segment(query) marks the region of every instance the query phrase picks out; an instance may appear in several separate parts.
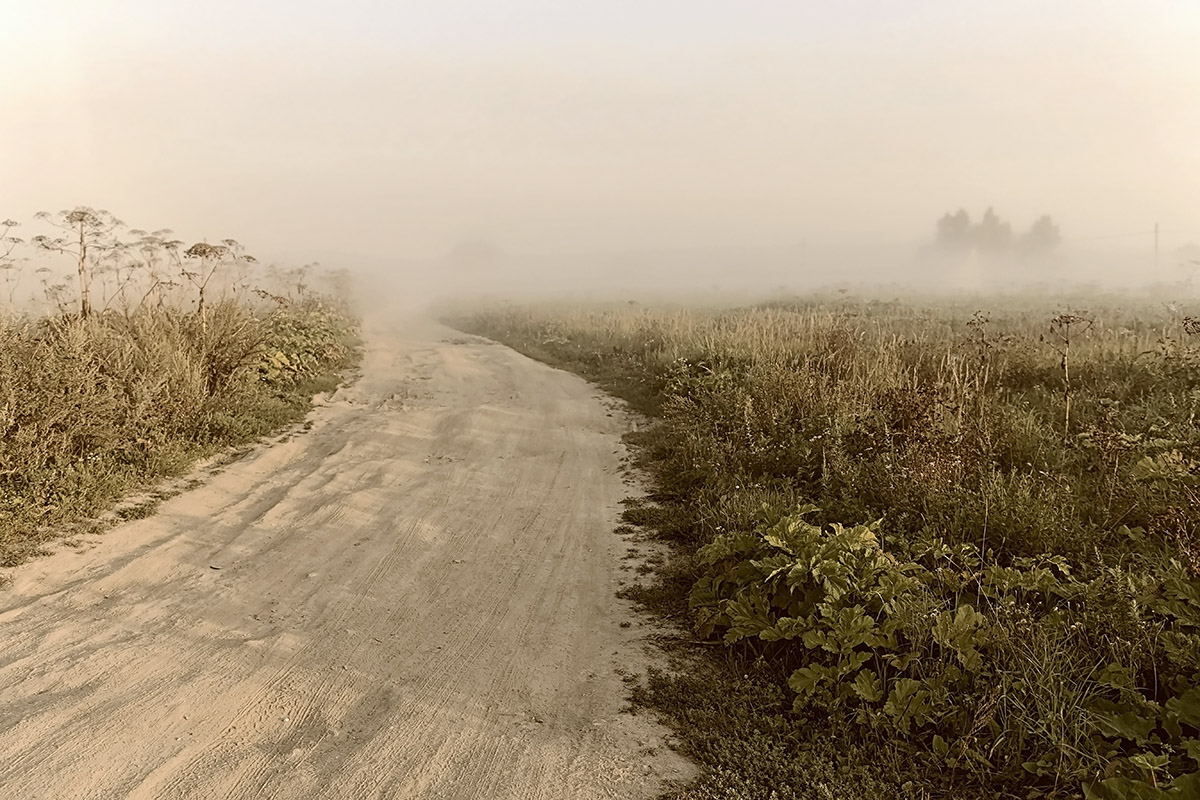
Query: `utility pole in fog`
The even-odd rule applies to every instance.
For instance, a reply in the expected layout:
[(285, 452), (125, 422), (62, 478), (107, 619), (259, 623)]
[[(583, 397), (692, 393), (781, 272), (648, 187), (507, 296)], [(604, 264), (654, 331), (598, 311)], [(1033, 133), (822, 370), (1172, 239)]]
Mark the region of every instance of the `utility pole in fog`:
[(1154, 268), (1157, 275), (1157, 271), (1159, 264), (1159, 223), (1156, 221), (1154, 229)]

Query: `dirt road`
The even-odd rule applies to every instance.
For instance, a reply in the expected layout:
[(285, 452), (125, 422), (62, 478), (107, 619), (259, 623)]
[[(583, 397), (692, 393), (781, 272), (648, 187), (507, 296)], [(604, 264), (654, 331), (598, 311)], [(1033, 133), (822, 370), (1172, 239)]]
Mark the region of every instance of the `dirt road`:
[(24, 798), (587, 798), (653, 796), (661, 777), (679, 777), (688, 767), (663, 745), (663, 731), (643, 716), (622, 715), (624, 688), (614, 669), (644, 664), (639, 623), (615, 597), (627, 544), (611, 532), (626, 488), (618, 471), (622, 419), (586, 383), (500, 347), (429, 325), (369, 329), (363, 379), (331, 396), (310, 415), (311, 431), (246, 456), (163, 506), (156, 516), (116, 527), (80, 553), (67, 549), (12, 571), (13, 584), (0, 593), (0, 794)]

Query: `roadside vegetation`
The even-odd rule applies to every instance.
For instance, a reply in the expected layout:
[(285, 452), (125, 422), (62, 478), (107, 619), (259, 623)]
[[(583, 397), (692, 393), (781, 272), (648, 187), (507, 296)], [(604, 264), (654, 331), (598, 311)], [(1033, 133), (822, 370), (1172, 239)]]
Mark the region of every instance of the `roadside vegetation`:
[(704, 771), (678, 798), (1200, 798), (1200, 322), (1196, 307), (1116, 298), (871, 301), (843, 294), (728, 310), (506, 309), (454, 320), (456, 325), (597, 381), (658, 421), (631, 437), (652, 480), (651, 502), (630, 501), (625, 517), (672, 544), (674, 556), (634, 598), (692, 631), (674, 644), (672, 670), (652, 673), (635, 688), (635, 703), (662, 711)]
[[(167, 231), (130, 231), (108, 213), (79, 208), (44, 218), (56, 238), (41, 234), (28, 240), (15, 237), (16, 222), (0, 223), (0, 265), (7, 289), (0, 307), (0, 566), (13, 566), (40, 552), (46, 542), (79, 525), (97, 525), (96, 517), (127, 493), (155, 480), (184, 473), (198, 459), (256, 439), (303, 417), (315, 392), (332, 390), (358, 361), (357, 323), (344, 300), (344, 278), (336, 276), (325, 294), (308, 286), (311, 269), (263, 269), (234, 241), (185, 247)], [(58, 277), (64, 258), (71, 271), (69, 280)]]

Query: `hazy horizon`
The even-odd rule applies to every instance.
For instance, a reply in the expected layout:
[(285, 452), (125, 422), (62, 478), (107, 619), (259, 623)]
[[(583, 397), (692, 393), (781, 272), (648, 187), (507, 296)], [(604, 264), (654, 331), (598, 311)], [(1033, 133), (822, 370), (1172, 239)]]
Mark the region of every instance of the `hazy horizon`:
[(474, 242), (522, 258), (573, 263), (622, 254), (727, 252), (797, 253), (805, 248), (914, 248), (931, 239), (937, 218), (962, 206), (976, 216), (990, 205), (1019, 232), (1044, 213), (1061, 224), (1065, 251), (1105, 248), (1149, 255), (1157, 222), (1164, 255), (1200, 236), (1200, 74), (1194, 48), (1200, 37), (1200, 7), (1193, 3), (1034, 2), (808, 3), (659, 2), (654, 4), (514, 2), (209, 3), (195, 8), (137, 0), (99, 4), (53, 1), (11, 9), (0, 35), (6, 120), (0, 124), (2, 219), (81, 204), (107, 208), (137, 228), (171, 227), (190, 240), (236, 238), (267, 258), (311, 259), (330, 254), (383, 263), (436, 259)]

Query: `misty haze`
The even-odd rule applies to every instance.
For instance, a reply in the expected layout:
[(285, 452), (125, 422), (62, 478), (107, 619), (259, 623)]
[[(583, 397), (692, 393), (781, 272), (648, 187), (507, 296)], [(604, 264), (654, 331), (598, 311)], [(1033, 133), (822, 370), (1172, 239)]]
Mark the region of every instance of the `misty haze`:
[(206, 2), (48, 0), (5, 7), (0, 39), (0, 639), (0, 788), (20, 798), (659, 798), (663, 800), (1200, 799), (1200, 6), (1190, 2), (653, 2)]

